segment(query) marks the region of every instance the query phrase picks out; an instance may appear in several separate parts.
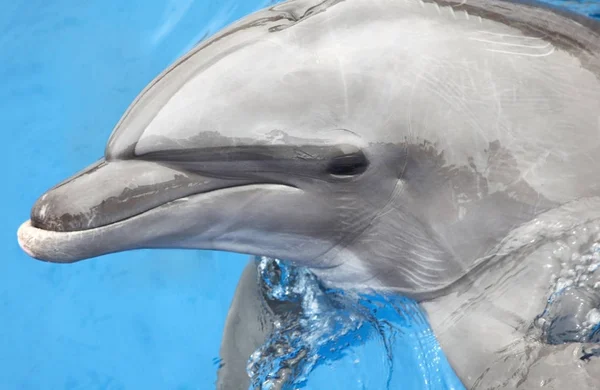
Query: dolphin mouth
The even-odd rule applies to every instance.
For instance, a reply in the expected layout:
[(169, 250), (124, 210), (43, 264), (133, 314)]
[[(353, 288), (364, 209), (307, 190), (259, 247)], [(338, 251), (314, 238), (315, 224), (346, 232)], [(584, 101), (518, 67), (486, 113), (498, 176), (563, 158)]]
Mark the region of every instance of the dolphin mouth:
[[(103, 255), (127, 250), (147, 248), (187, 248), (186, 241), (191, 231), (196, 235), (203, 233), (197, 228), (200, 224), (206, 232), (219, 220), (219, 209), (214, 201), (220, 197), (235, 196), (247, 197), (258, 192), (287, 192), (291, 194), (302, 191), (295, 187), (278, 184), (249, 184), (212, 190), (175, 199), (130, 217), (109, 224), (77, 231), (63, 231), (49, 230), (38, 227), (30, 220), (23, 222), (17, 232), (18, 242), (23, 251), (33, 258), (43, 261), (58, 263), (70, 263)], [(211, 237), (207, 235), (206, 242), (207, 249), (211, 249)], [(189, 218), (190, 210), (197, 212), (197, 218)], [(179, 223), (160, 223), (166, 220), (181, 222)], [(196, 248), (192, 244), (189, 248)]]
[[(285, 184), (276, 183), (250, 175), (241, 176), (219, 172), (201, 173), (182, 169), (176, 165), (146, 160), (107, 160), (102, 159), (47, 191), (36, 202), (32, 208), (30, 219), (21, 225), (18, 231), (18, 240), (21, 247), (27, 254), (36, 259), (53, 262), (71, 262), (107, 253), (143, 247), (167, 247), (175, 242), (179, 247), (181, 221), (190, 221), (198, 226), (192, 232), (210, 228), (210, 224), (219, 223), (226, 213), (219, 214), (220, 205), (216, 199), (222, 194), (232, 193), (243, 187), (266, 188), (272, 185), (289, 189), (296, 187)], [(190, 215), (190, 202), (194, 204), (193, 212), (206, 219), (202, 222), (194, 222), (195, 215)], [(203, 199), (213, 199), (207, 204), (197, 204)], [(187, 208), (188, 215), (177, 213)], [(221, 164), (219, 168), (224, 171), (228, 167)], [(163, 221), (178, 218), (172, 223)], [(155, 219), (161, 214), (164, 220)]]

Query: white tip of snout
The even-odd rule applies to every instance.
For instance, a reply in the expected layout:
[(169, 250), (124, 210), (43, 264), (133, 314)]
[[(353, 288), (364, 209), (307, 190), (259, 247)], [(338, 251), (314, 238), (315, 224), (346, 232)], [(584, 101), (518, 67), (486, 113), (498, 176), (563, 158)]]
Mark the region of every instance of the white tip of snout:
[(21, 224), (17, 232), (18, 243), (22, 250), (26, 253), (31, 257), (36, 258), (33, 252), (30, 248), (30, 243), (32, 238), (31, 233), (32, 228), (30, 219)]
[[(37, 228), (31, 224), (31, 220), (27, 220), (18, 228), (17, 235), (18, 242), (23, 251), (33, 258), (44, 261), (59, 263), (70, 263), (85, 258), (89, 251), (87, 248), (88, 245), (84, 239), (86, 235), (80, 232), (55, 232)], [(86, 233), (90, 236), (90, 231)]]

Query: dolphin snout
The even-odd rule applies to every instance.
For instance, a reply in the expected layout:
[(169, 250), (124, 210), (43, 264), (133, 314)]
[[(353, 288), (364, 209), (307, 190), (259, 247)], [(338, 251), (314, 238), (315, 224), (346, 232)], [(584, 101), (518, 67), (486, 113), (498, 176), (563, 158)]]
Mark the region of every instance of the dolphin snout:
[[(37, 200), (32, 208), (30, 218), (32, 226), (40, 229), (59, 232), (66, 232), (82, 230), (92, 227), (94, 211), (97, 206), (93, 206), (89, 200), (89, 196), (84, 195), (81, 191), (86, 191), (85, 188), (79, 187), (81, 198), (79, 201), (74, 201), (70, 196), (66, 196), (64, 189), (59, 188), (50, 190)], [(67, 188), (77, 188), (77, 180), (72, 183), (67, 183)], [(90, 188), (87, 192), (94, 191)]]
[(82, 231), (112, 224), (142, 213), (173, 200), (190, 195), (227, 186), (221, 179), (204, 177), (154, 162), (136, 160), (100, 161), (53, 188), (40, 197), (33, 207), (31, 213), (31, 225), (36, 228), (49, 231), (62, 232)]
[[(86, 208), (84, 203), (90, 203), (90, 193), (95, 191), (95, 185), (91, 186), (86, 181), (86, 176), (91, 175), (97, 170), (106, 166), (105, 160), (100, 160), (68, 179), (55, 186), (42, 195), (35, 203), (31, 210), (30, 219), (32, 226), (40, 229), (61, 232), (74, 231), (81, 230), (90, 223), (83, 210)], [(88, 205), (87, 210), (91, 209), (93, 205)]]

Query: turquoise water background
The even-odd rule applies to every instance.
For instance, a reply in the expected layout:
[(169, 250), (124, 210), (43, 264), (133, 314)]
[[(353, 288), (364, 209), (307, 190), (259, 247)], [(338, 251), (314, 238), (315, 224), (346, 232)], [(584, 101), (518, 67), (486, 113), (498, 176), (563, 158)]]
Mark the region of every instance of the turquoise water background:
[[(30, 207), (45, 190), (101, 157), (110, 132), (131, 101), (152, 78), (201, 39), (237, 19), (272, 2), (253, 0), (226, 1), (156, 0), (55, 0), (3, 1), (0, 14), (0, 105), (3, 140), (0, 161), (2, 167), (0, 241), (3, 248), (0, 264), (0, 389), (214, 389), (222, 329), (235, 287), (248, 256), (204, 251), (145, 250), (116, 254), (67, 266), (43, 263), (30, 259), (17, 247), (16, 232), (18, 225), (28, 218)], [(599, 2), (565, 2), (560, 4), (600, 18)]]

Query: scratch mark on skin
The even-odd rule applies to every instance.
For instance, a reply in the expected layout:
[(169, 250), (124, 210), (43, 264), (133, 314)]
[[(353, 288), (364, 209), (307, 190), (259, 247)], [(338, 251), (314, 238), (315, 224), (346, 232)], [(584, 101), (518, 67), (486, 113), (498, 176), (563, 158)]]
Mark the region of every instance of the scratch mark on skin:
[[(468, 122), (478, 134), (481, 134), (485, 139), (485, 132), (480, 122), (465, 98), (464, 97), (464, 92), (460, 91), (460, 86), (454, 82), (443, 82), (437, 77), (435, 73), (425, 72), (425, 71), (417, 76), (419, 80), (425, 83), (431, 92), (447, 103), (451, 107), (462, 112)], [(438, 63), (437, 66), (444, 67), (446, 66), (442, 63)], [(447, 64), (447, 66), (453, 66), (451, 64)]]
[(505, 54), (514, 55), (518, 55), (530, 57), (545, 57), (550, 55), (554, 53), (555, 49), (553, 46), (552, 48), (549, 52), (545, 53), (536, 54), (532, 53), (523, 53), (507, 51), (494, 49), (486, 49), (487, 51), (500, 53)]
[(339, 54), (340, 50), (340, 47), (337, 39), (335, 39), (335, 32), (331, 27), (328, 31), (329, 35), (335, 43), (335, 47), (332, 49), (333, 53), (332, 53), (338, 66), (339, 72), (340, 81), (343, 87), (345, 116), (348, 117), (350, 113), (350, 108), (347, 78), (346, 77), (346, 72)]
[[(403, 79), (396, 77), (390, 81), (389, 88), (391, 91), (398, 89), (398, 84), (406, 82)], [(381, 126), (385, 126), (391, 123), (393, 117), (395, 113), (395, 110), (389, 109), (385, 118), (382, 122)], [(393, 94), (389, 93), (388, 94), (387, 107), (393, 107)], [(393, 69), (393, 73), (396, 74), (400, 72), (398, 64), (394, 62)]]
[(523, 170), (521, 174), (516, 178), (507, 184), (510, 186), (515, 185), (519, 180), (527, 181), (526, 177), (530, 174), (535, 174), (536, 169), (544, 165), (548, 158), (552, 154), (552, 150), (547, 150), (539, 156), (530, 166)]
[(547, 48), (551, 46), (551, 43), (546, 43), (545, 45), (537, 46), (533, 46), (525, 44), (521, 44), (506, 42), (501, 42), (488, 40), (484, 39), (474, 38), (467, 38), (470, 40), (498, 45), (504, 46), (519, 47), (534, 49), (543, 49)]
[(545, 57), (554, 53), (555, 47), (549, 42), (544, 42), (542, 37), (522, 36), (492, 32), (488, 31), (480, 30), (475, 32), (475, 36), (468, 37), (469, 41), (479, 42), (487, 46), (485, 50), (489, 52), (530, 57)]
[(449, 7), (450, 13), (451, 13), (453, 18), (456, 19), (457, 19), (456, 15), (453, 8), (451, 7)]
[(545, 37), (536, 37), (524, 36), (507, 34), (503, 33), (499, 33), (483, 30), (478, 30), (477, 33), (492, 35), (504, 38), (511, 38), (526, 39), (537, 40), (541, 40)]
[(467, 75), (470, 86), (471, 91), (477, 91), (477, 88), (475, 79), (473, 73), (479, 69), (475, 70), (475, 66), (471, 65), (467, 59), (463, 59), (462, 62), (465, 72), (462, 73)]

